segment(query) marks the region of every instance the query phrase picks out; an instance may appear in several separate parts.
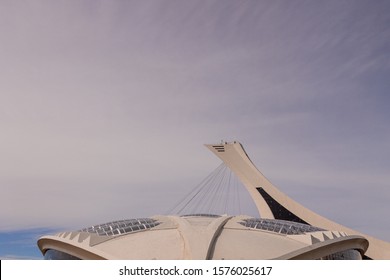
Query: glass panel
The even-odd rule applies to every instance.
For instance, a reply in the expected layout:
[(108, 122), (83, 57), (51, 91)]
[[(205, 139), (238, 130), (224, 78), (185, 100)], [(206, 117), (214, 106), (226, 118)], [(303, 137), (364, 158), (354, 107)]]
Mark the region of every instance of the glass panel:
[(238, 223), (246, 227), (251, 228), (274, 232), (283, 234), (292, 235), (297, 235), (302, 234), (307, 232), (324, 231), (326, 230), (320, 228), (308, 225), (290, 221), (280, 220), (266, 219), (253, 218), (249, 219), (246, 219)]
[(202, 214), (191, 214), (181, 215), (181, 217), (189, 217), (194, 216), (207, 217), (216, 218), (221, 217), (221, 215), (211, 214), (204, 214), (200, 213)]
[(358, 250), (350, 249), (351, 250), (347, 250), (335, 253), (321, 258), (319, 259), (323, 260), (360, 260), (363, 258)]
[(46, 251), (44, 257), (45, 260), (80, 260), (80, 258), (78, 258), (69, 254), (57, 250), (51, 249), (50, 249)]
[(161, 223), (156, 220), (148, 218), (144, 218), (142, 219), (134, 219), (115, 221), (104, 224), (94, 226), (80, 230), (82, 232), (96, 233), (101, 236), (107, 236), (105, 235), (112, 236), (119, 235), (131, 232), (135, 232), (148, 229), (156, 226)]

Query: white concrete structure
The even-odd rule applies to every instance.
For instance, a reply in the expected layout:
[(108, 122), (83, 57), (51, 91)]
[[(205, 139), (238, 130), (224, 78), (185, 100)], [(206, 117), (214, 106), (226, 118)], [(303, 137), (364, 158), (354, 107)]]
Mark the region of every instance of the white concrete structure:
[(257, 170), (245, 152), (241, 144), (234, 142), (206, 146), (220, 158), (240, 179), (248, 190), (258, 209), (261, 218), (206, 214), (197, 214), (182, 216), (154, 216), (150, 218), (122, 220), (99, 225), (72, 232), (63, 232), (53, 236), (44, 236), (38, 240), (38, 245), (46, 259), (212, 259), (359, 259), (363, 258), (390, 259), (390, 244), (359, 233), (326, 219), (305, 208), (278, 190)]
[(257, 207), (261, 217), (272, 219), (281, 219), (305, 223), (330, 230), (335, 230), (345, 232), (352, 235), (357, 235), (364, 236), (369, 242), (369, 247), (365, 255), (370, 258), (375, 259), (390, 259), (390, 243), (365, 235), (329, 220), (317, 214), (301, 205), (277, 189), (254, 165), (246, 153), (241, 144), (237, 142), (225, 143), (217, 145), (205, 145), (216, 155), (239, 177), (252, 197)]

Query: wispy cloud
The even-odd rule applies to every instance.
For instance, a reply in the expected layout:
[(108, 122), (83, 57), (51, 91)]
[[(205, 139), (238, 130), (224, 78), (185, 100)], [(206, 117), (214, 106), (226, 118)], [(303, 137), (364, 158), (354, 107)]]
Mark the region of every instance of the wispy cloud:
[(41, 258), (34, 256), (17, 255), (0, 255), (0, 260), (42, 260), (42, 256)]
[[(359, 190), (359, 197), (354, 198), (357, 205), (376, 205), (383, 198), (388, 198), (388, 171), (390, 151), (388, 76), (389, 69), (388, 50), (390, 4), (386, 2), (346, 1), (307, 2), (249, 1), (112, 1), (37, 1), (23, 5), (16, 1), (2, 1), (0, 12), (1, 58), (0, 81), (0, 144), (1, 229), (17, 229), (41, 226), (76, 228), (117, 218), (147, 216), (163, 212), (218, 165), (218, 160), (201, 147), (203, 143), (223, 140), (241, 140), (245, 145), (252, 158), (270, 179), (287, 192), (295, 192), (301, 204), (309, 204), (318, 193), (305, 194), (299, 187), (304, 184), (326, 191), (345, 192)], [(325, 204), (318, 203), (315, 210), (325, 215), (338, 215)], [(375, 224), (362, 228), (375, 235)], [(372, 207), (366, 218), (380, 214)], [(382, 229), (378, 233), (383, 238), (390, 236)], [(381, 212), (389, 209), (382, 205)], [(344, 212), (344, 208), (331, 207)], [(354, 212), (347, 214), (352, 219)]]
[(7, 231), (1, 230), (0, 233), (0, 259), (42, 259), (41, 254), (37, 246), (37, 241), (41, 236), (54, 233), (59, 231), (61, 229), (45, 228), (34, 228), (28, 229)]

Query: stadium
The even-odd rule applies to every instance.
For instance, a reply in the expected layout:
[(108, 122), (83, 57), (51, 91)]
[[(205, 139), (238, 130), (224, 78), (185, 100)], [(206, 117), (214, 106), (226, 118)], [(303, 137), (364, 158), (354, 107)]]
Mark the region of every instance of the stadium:
[[(368, 259), (390, 259), (390, 243), (375, 238), (338, 224), (306, 208), (283, 193), (270, 182), (255, 166), (239, 142), (234, 141), (205, 146), (222, 160), (223, 166), (229, 169), (241, 182), (247, 190), (259, 213), (259, 218), (245, 215), (233, 215), (209, 213), (193, 213), (165, 215), (158, 215), (147, 218), (132, 218), (105, 223), (73, 231), (69, 231), (42, 237), (38, 240), (38, 246), (45, 259), (79, 259), (102, 260), (124, 259), (133, 260), (214, 260), (299, 259), (313, 260), (318, 259), (338, 260), (343, 259), (355, 260)], [(192, 195), (190, 202), (196, 197)]]

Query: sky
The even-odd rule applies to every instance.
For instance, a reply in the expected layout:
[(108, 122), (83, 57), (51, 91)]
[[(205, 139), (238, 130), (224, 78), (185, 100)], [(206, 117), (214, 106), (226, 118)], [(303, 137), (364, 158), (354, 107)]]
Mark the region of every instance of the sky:
[(202, 145), (224, 141), (240, 141), (255, 164), (274, 185), (301, 204), (330, 219), (362, 232), (390, 241), (390, 125), (390, 1), (334, 1), (190, 0), (102, 1), (96, 0), (30, 1), (0, 0), (0, 258), (40, 258), (35, 242), (40, 234), (68, 229), (76, 229), (117, 219), (143, 217), (164, 213), (217, 167), (220, 161)]

